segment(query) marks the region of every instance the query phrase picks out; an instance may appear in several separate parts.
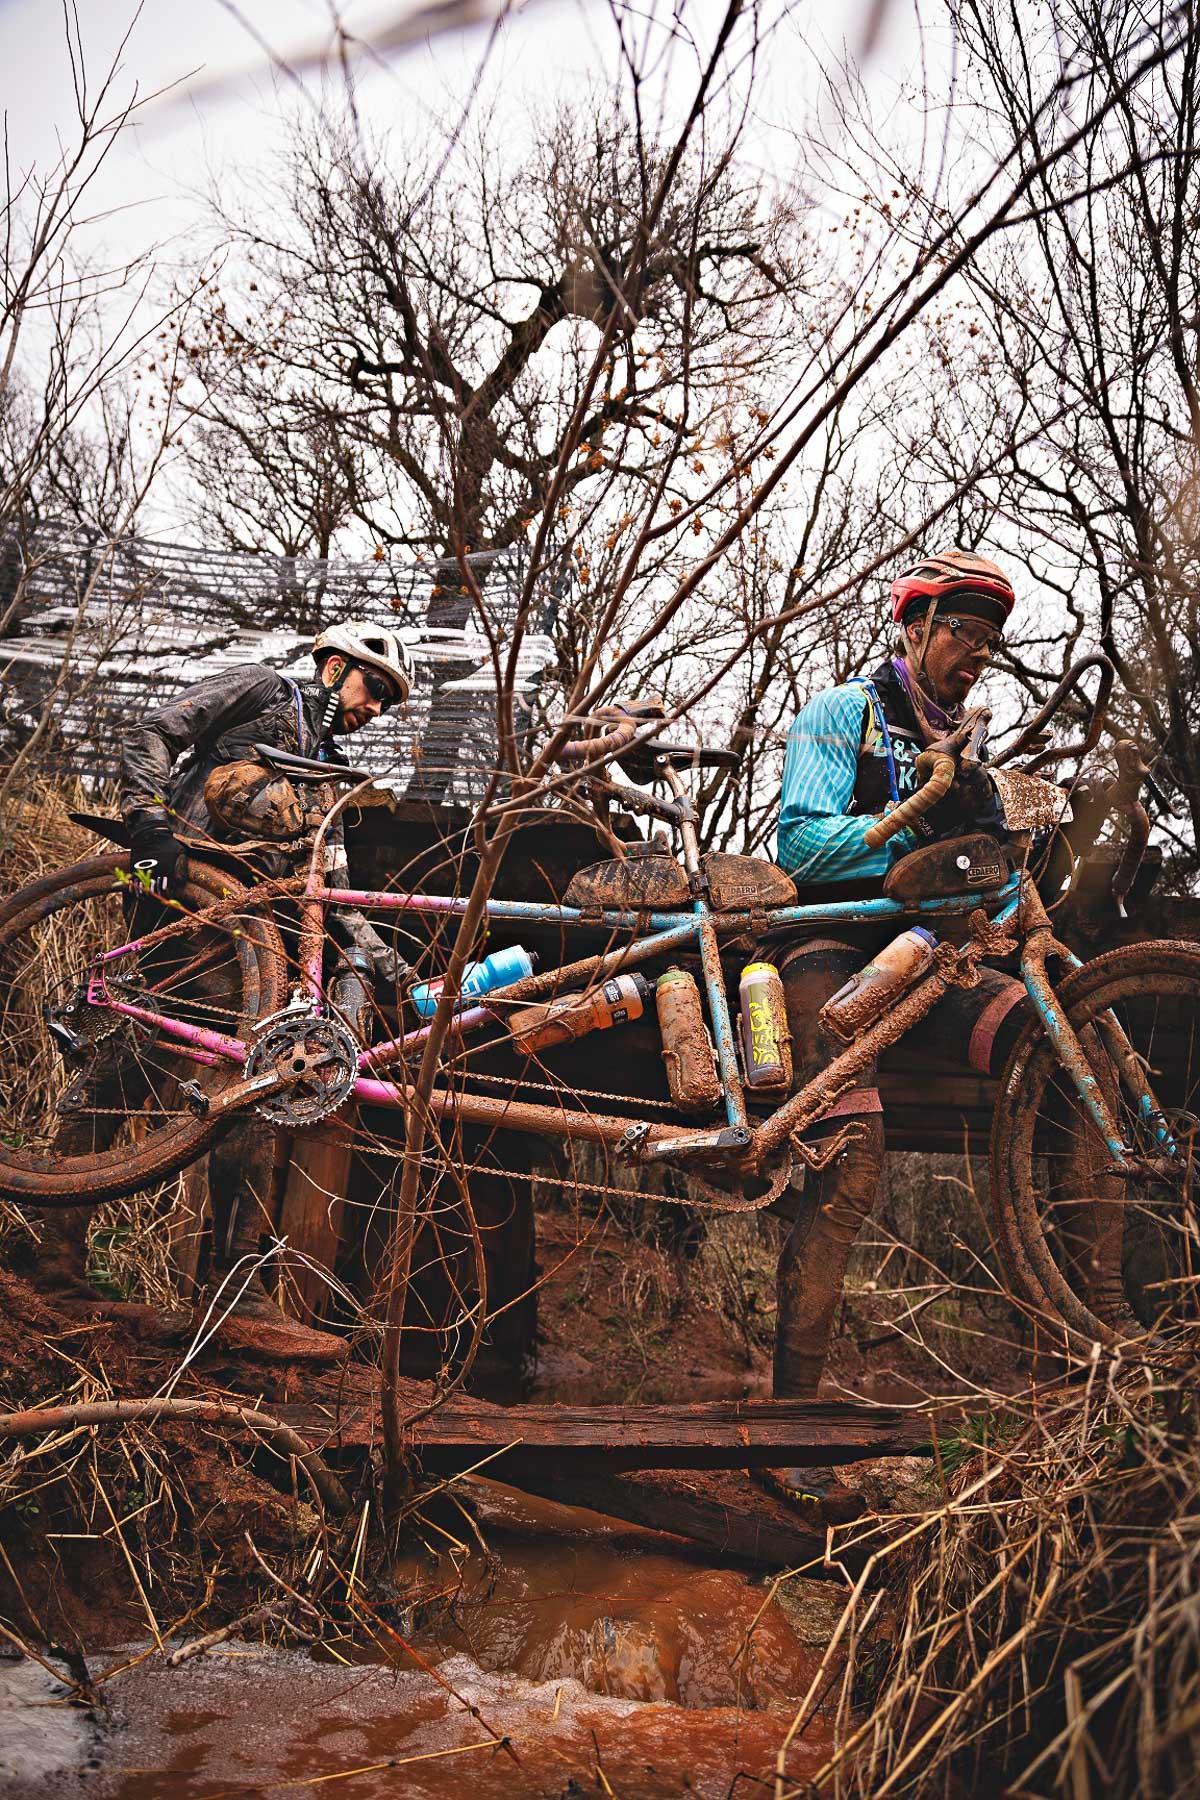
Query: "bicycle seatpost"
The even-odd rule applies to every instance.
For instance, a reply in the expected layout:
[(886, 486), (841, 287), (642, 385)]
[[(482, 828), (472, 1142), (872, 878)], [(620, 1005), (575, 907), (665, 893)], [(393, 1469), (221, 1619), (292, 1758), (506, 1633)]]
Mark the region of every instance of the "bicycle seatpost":
[(659, 768), (670, 789), (678, 809), (684, 863), (693, 891), (702, 878), (695, 809), (691, 799), (680, 777), (667, 757), (659, 759)]

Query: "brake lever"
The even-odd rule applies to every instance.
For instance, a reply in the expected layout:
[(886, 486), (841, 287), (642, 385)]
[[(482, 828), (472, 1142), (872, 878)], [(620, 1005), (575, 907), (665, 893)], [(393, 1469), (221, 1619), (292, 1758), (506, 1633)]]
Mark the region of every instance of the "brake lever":
[(613, 801), (624, 810), (633, 813), (642, 813), (670, 824), (678, 825), (686, 815), (677, 803), (665, 801), (630, 785), (595, 779), (590, 784), (604, 797)]
[(991, 718), (991, 711), (987, 708), (978, 708), (969, 713), (954, 731), (926, 746), (926, 753), (947, 754), (971, 761), (979, 761), (978, 753)]

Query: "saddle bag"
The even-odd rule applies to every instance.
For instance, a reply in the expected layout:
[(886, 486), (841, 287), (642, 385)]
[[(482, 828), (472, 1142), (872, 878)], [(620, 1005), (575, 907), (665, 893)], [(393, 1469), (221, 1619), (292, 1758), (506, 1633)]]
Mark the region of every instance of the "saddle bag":
[(565, 905), (581, 908), (585, 913), (603, 910), (674, 910), (688, 903), (690, 896), (686, 873), (673, 857), (666, 855), (650, 855), (602, 862), (586, 867), (573, 875), (564, 895)]
[(950, 897), (967, 893), (983, 894), (996, 891), (1005, 885), (1013, 871), (1013, 857), (1008, 847), (986, 833), (973, 833), (918, 847), (905, 855), (888, 871), (883, 884), (883, 895), (904, 905), (927, 899)]
[[(692, 899), (684, 867), (672, 856), (650, 854), (594, 864), (574, 874), (564, 896), (565, 903), (591, 913), (599, 909), (669, 911), (688, 905)], [(701, 859), (714, 911), (763, 911), (796, 903), (795, 885), (781, 868), (763, 859), (709, 851)]]

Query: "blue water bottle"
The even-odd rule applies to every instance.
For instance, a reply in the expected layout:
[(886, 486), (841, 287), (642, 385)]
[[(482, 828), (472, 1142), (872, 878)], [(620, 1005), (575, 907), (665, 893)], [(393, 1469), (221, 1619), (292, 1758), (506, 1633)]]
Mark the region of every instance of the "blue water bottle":
[[(505, 987), (533, 973), (536, 958), (520, 945), (494, 952), (481, 960), (466, 964), (457, 1011), (496, 988)], [(434, 1012), (444, 985), (443, 978), (427, 983), (416, 984), (411, 991), (412, 1004), (420, 1017), (430, 1017)]]

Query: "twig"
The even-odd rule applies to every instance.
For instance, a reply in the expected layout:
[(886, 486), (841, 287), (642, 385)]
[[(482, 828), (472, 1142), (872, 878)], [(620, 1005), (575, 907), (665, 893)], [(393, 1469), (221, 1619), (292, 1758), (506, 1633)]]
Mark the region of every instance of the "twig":
[(108, 1401), (34, 1409), (0, 1415), (0, 1436), (31, 1437), (57, 1431), (109, 1424), (153, 1423), (163, 1420), (194, 1420), (200, 1422), (240, 1424), (261, 1433), (281, 1455), (293, 1457), (305, 1471), (320, 1502), (338, 1517), (350, 1509), (350, 1499), (344, 1487), (315, 1451), (287, 1424), (254, 1408), (209, 1401), (171, 1398)]

